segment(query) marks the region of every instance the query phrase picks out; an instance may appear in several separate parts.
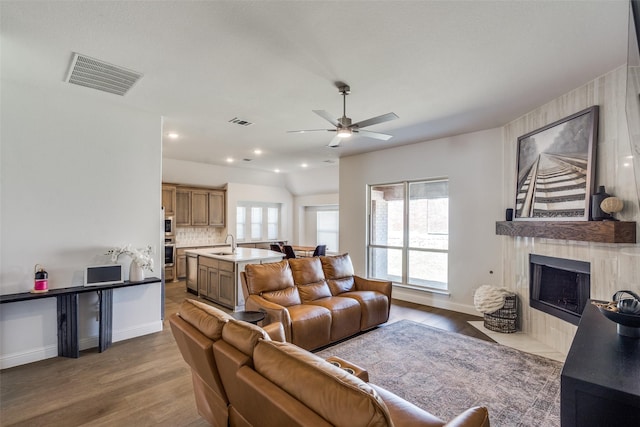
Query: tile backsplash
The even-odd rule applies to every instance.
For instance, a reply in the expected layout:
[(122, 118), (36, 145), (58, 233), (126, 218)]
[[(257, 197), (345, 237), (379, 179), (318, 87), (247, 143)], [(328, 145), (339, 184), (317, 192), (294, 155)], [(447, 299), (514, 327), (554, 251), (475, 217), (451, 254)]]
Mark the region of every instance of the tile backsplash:
[(226, 228), (212, 227), (180, 227), (176, 229), (176, 245), (195, 245), (210, 244), (223, 243), (227, 233)]

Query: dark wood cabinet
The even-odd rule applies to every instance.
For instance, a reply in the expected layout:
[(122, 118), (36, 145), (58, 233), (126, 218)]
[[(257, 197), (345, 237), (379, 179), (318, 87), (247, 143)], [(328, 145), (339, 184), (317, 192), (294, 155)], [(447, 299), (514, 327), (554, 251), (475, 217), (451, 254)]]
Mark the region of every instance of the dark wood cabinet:
[(639, 425), (640, 419), (640, 339), (621, 336), (616, 333), (616, 324), (603, 316), (589, 300), (583, 312), (576, 334), (563, 368), (561, 376), (561, 427), (587, 427), (598, 426), (635, 427)]

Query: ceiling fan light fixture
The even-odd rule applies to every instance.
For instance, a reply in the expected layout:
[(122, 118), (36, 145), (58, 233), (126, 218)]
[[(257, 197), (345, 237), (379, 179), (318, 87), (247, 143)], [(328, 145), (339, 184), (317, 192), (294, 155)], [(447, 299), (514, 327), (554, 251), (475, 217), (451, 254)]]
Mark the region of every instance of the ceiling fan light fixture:
[(352, 134), (352, 133), (351, 129), (347, 129), (343, 128), (337, 131), (337, 136), (341, 138), (346, 138), (351, 136)]

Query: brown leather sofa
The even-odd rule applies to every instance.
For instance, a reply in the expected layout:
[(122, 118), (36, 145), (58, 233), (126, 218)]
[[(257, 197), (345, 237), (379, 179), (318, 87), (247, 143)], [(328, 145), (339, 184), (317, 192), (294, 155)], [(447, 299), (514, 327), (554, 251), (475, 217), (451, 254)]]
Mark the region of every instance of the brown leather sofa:
[[(185, 300), (177, 313), (170, 316), (169, 321), (178, 346), (185, 360), (191, 367), (197, 407), (201, 416), (214, 426), (269, 427), (294, 426), (397, 426), (418, 426), (489, 427), (488, 411), (483, 407), (473, 407), (446, 424), (438, 418), (382, 388), (362, 380), (367, 373), (343, 360), (341, 364), (359, 370), (360, 378), (290, 343), (272, 340), (266, 330), (254, 325), (232, 319), (222, 312), (197, 301)], [(276, 338), (282, 338), (281, 324), (267, 325)]]
[(266, 312), (267, 323), (274, 322), (282, 323), (287, 341), (308, 350), (313, 350), (369, 329), (386, 322), (389, 316), (392, 289), (391, 282), (367, 279), (356, 276), (349, 255), (345, 255), (289, 259), (276, 263), (248, 265), (241, 274), (246, 310)]

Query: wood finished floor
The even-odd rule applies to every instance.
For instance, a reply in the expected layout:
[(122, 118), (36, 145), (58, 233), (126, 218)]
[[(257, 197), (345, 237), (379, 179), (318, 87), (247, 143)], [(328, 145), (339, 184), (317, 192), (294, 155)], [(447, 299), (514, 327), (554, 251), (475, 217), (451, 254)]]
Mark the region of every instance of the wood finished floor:
[[(82, 351), (79, 359), (57, 357), (0, 371), (0, 426), (65, 426), (181, 426), (196, 427), (209, 425), (197, 414), (193, 394), (190, 370), (179, 353), (166, 319), (162, 332), (115, 343), (105, 353), (98, 353), (96, 349)], [(469, 325), (466, 321), (482, 318), (435, 308), (393, 300), (389, 322), (407, 319), (435, 327), (491, 341), (489, 337)], [(166, 285), (165, 314), (176, 312), (184, 298), (197, 298), (185, 291), (184, 282), (174, 282)]]

